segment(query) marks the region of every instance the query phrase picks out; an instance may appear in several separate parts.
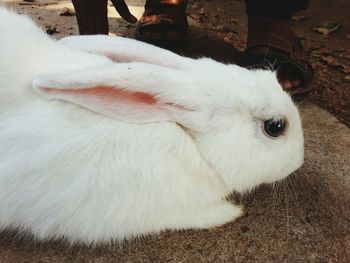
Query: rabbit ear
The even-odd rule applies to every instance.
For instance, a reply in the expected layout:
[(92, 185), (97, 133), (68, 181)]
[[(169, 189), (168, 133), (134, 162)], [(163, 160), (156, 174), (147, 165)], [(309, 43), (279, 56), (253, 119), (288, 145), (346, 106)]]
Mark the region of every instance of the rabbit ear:
[(86, 52), (101, 54), (108, 57), (116, 62), (144, 62), (176, 69), (183, 68), (190, 64), (192, 61), (190, 58), (182, 57), (172, 52), (143, 42), (132, 39), (114, 36), (94, 35), (89, 36), (72, 36), (63, 38), (59, 42), (64, 45), (74, 49)]
[(185, 84), (180, 81), (184, 79), (183, 72), (149, 64), (139, 63), (121, 63), (95, 68), (40, 76), (33, 80), (33, 89), (47, 99), (57, 99), (73, 103), (103, 115), (128, 122), (145, 123), (164, 121), (169, 121), (178, 123), (192, 130), (202, 130), (206, 126), (208, 115), (190, 100), (191, 93), (190, 88), (186, 94)]

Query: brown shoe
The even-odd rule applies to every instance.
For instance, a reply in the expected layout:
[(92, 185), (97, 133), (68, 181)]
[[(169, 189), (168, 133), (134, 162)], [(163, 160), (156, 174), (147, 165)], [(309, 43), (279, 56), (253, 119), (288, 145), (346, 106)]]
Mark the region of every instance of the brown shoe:
[(310, 64), (298, 38), (291, 28), (283, 21), (271, 19), (250, 19), (248, 26), (248, 41), (247, 48), (238, 61), (238, 65), (250, 68), (265, 68), (277, 70), (277, 76), (283, 88), (297, 100), (302, 98), (313, 89), (310, 87), (314, 74), (311, 64)]
[(172, 46), (177, 45), (186, 40), (188, 29), (188, 23), (186, 13), (187, 0), (147, 0), (145, 6), (145, 10), (138, 24), (136, 32), (136, 38), (140, 40), (162, 46)]

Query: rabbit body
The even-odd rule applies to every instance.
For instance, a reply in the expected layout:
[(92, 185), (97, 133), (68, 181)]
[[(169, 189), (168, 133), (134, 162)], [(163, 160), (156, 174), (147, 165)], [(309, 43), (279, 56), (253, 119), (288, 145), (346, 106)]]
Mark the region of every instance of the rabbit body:
[[(103, 36), (75, 37), (58, 42), (51, 39), (27, 18), (0, 8), (0, 119), (0, 229), (19, 229), (33, 233), (38, 239), (65, 238), (71, 242), (103, 242), (128, 238), (169, 229), (210, 228), (230, 222), (242, 214), (242, 209), (225, 199), (234, 190), (244, 192), (262, 183), (281, 179), (301, 166), (303, 158), (303, 142), (299, 116), (289, 97), (278, 88), (260, 87), (262, 91), (254, 91), (255, 82), (249, 78), (260, 78), (271, 86), (278, 86), (273, 72), (251, 72), (233, 65), (224, 65), (208, 59), (191, 60), (133, 40)], [(259, 119), (255, 114), (263, 112), (261, 118), (272, 116), (276, 114), (288, 117), (289, 131), (282, 143), (263, 136)], [(226, 91), (227, 79), (203, 76), (213, 71), (219, 74), (229, 74), (233, 84), (238, 83), (235, 92)], [(92, 50), (98, 45), (107, 47), (111, 40), (111, 49), (135, 48), (133, 55), (128, 56), (123, 53)], [(108, 93), (117, 86), (131, 90), (126, 97), (120, 93)], [(140, 97), (129, 99), (134, 93), (153, 94), (139, 104)], [(274, 157), (282, 155), (283, 161), (277, 160), (275, 167), (263, 166)], [(156, 53), (150, 58), (137, 52), (143, 48)], [(277, 106), (268, 104), (274, 96), (281, 100)], [(168, 63), (162, 61), (162, 52), (168, 56)], [(161, 53), (158, 64), (151, 62)], [(126, 105), (120, 114), (118, 105)], [(151, 109), (158, 101), (157, 110)], [(246, 84), (249, 88), (243, 89), (241, 84)], [(251, 101), (250, 96), (257, 97)]]

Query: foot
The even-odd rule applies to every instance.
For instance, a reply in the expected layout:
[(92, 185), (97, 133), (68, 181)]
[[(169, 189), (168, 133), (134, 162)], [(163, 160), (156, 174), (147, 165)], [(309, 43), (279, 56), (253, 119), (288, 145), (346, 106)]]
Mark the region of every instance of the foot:
[(222, 203), (198, 210), (194, 209), (176, 216), (170, 214), (165, 227), (165, 228), (172, 229), (206, 229), (218, 227), (223, 225), (234, 220), (242, 215), (243, 211), (242, 207), (233, 204), (227, 201), (223, 201)]
[(72, 0), (76, 14), (79, 30), (80, 35), (103, 34), (108, 34), (108, 30), (107, 7), (107, 0), (96, 1), (92, 0)]
[[(79, 30), (80, 35), (105, 34), (109, 33), (108, 21), (107, 12), (107, 0), (72, 0), (73, 5), (75, 9)], [(130, 23), (136, 23), (137, 19), (131, 14), (127, 6), (123, 0), (112, 0), (113, 5), (117, 11), (123, 19)]]
[(161, 46), (172, 46), (177, 45), (187, 38), (188, 24), (186, 13), (187, 0), (147, 0), (144, 13), (138, 24), (136, 32), (136, 38), (141, 40)]
[(313, 78), (313, 70), (304, 52), (299, 40), (291, 28), (284, 21), (269, 19), (249, 19), (248, 28), (248, 46), (238, 62), (239, 65), (249, 68), (264, 68), (276, 70), (278, 79), (283, 89), (292, 95), (296, 99), (303, 98), (311, 89), (310, 84)]

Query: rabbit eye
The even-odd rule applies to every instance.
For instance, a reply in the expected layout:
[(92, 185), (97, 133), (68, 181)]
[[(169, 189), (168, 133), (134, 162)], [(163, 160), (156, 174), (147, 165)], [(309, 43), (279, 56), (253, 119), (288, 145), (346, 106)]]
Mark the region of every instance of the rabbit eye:
[(285, 119), (274, 119), (272, 118), (265, 121), (264, 122), (264, 131), (268, 136), (273, 137), (277, 137), (281, 135), (282, 135), (285, 130), (286, 126), (286, 122)]

